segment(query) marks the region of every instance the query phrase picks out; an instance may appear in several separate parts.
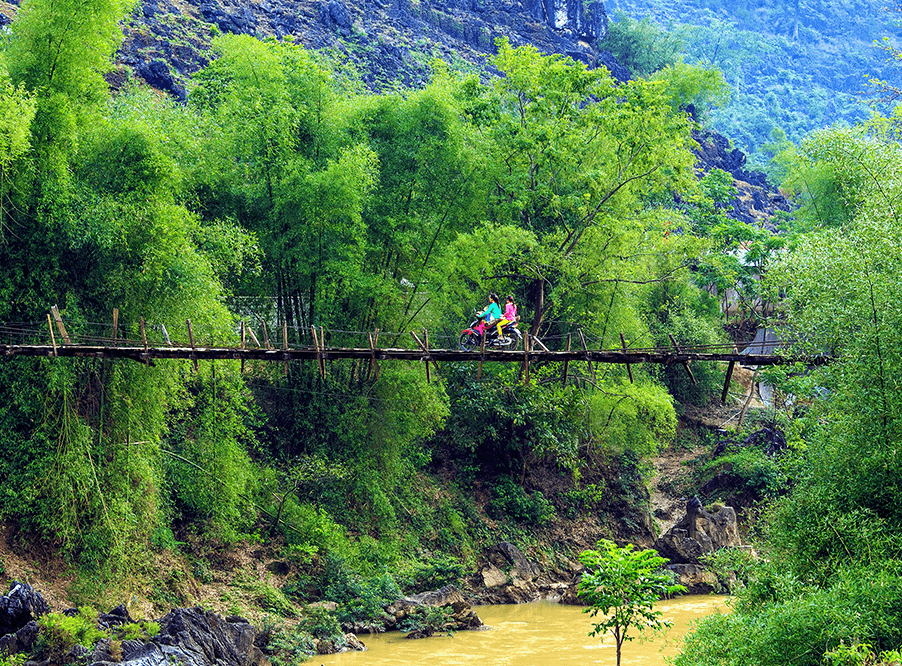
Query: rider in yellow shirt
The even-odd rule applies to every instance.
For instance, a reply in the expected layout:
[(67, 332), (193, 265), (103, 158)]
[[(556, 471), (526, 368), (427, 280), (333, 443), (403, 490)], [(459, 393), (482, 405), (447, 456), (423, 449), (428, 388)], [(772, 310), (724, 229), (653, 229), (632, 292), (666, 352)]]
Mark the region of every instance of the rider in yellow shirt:
[(514, 303), (513, 295), (510, 295), (506, 297), (505, 311), (502, 319), (497, 322), (498, 335), (499, 339), (503, 337), (503, 333), (502, 332), (503, 326), (516, 321), (517, 309)]

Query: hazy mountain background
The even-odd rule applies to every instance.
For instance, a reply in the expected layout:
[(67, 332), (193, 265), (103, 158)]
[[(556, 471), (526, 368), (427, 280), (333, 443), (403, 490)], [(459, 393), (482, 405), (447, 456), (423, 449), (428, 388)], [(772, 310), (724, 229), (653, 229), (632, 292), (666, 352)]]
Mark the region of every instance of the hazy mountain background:
[(605, 7), (612, 18), (646, 19), (683, 41), (687, 62), (715, 65), (722, 69), (733, 93), (729, 105), (710, 112), (710, 126), (732, 139), (738, 147), (750, 154), (760, 167), (772, 154), (783, 134), (795, 143), (811, 130), (836, 123), (852, 124), (869, 116), (875, 99), (868, 78), (892, 80), (895, 67), (880, 46), (887, 37), (894, 45), (899, 34), (899, 9), (889, 0), (863, 0), (852, 2), (807, 1), (727, 2), (720, 0), (608, 0)]

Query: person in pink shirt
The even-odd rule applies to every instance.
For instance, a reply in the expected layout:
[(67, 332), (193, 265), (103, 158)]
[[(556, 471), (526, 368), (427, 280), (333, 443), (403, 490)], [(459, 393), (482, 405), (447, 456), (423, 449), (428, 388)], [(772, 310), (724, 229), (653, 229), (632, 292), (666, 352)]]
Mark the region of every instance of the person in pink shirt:
[(498, 336), (500, 340), (503, 336), (502, 332), (503, 326), (516, 321), (517, 309), (514, 303), (513, 295), (506, 296), (505, 310), (502, 318), (497, 323)]

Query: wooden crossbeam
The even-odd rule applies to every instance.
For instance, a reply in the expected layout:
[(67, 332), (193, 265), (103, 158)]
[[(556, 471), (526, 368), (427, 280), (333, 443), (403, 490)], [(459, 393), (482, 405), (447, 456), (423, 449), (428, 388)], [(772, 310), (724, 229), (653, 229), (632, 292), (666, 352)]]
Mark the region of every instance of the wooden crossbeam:
[[(682, 364), (689, 377), (693, 384), (698, 384), (689, 366), (689, 361), (681, 361)], [(672, 343), (674, 348), (679, 355), (680, 349), (673, 335), (672, 334), (668, 334)]]
[[(605, 364), (645, 363), (666, 364), (689, 362), (731, 362), (767, 366), (800, 363), (823, 365), (830, 362), (830, 357), (787, 356), (692, 352), (685, 349), (676, 354), (670, 347), (662, 350), (637, 351), (625, 353), (621, 350), (529, 351), (530, 363), (571, 362), (577, 361)], [(56, 345), (57, 355), (61, 357), (99, 357), (140, 359), (145, 354), (152, 359), (179, 359), (202, 360), (239, 359), (272, 361), (317, 360), (317, 353), (315, 348), (267, 349), (224, 347), (193, 347), (149, 346), (146, 353), (142, 344), (126, 344), (121, 339), (119, 345)], [(430, 363), (436, 366), (440, 362), (478, 362), (482, 356), (484, 362), (523, 362), (523, 353), (518, 351), (491, 349), (469, 351), (436, 348), (427, 350)], [(373, 350), (366, 348), (331, 348), (328, 353), (329, 359), (370, 359), (374, 356), (379, 360), (424, 360), (424, 351), (420, 348), (385, 348)], [(53, 354), (54, 347), (50, 345), (16, 345), (0, 344), (0, 356), (47, 356)]]
[(57, 306), (55, 305), (51, 307), (51, 312), (64, 343), (67, 345), (72, 344), (64, 325)]
[(195, 344), (191, 320), (187, 319), (186, 321), (192, 353), (188, 357), (192, 359), (193, 363), (194, 373), (198, 372), (198, 360), (195, 351)]
[[(562, 377), (562, 386), (566, 387), (568, 379), (568, 371), (569, 361), (565, 360), (564, 363)], [(567, 338), (566, 347), (566, 351), (570, 353), (571, 347), (571, 334), (568, 333)]]

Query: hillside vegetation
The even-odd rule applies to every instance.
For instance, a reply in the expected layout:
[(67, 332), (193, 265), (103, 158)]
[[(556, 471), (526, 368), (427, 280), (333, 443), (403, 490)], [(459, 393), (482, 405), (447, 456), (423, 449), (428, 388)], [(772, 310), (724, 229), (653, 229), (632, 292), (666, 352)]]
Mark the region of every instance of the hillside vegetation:
[[(769, 372), (779, 400), (766, 416), (788, 443), (776, 456), (755, 446), (725, 447), (683, 487), (692, 494), (718, 470), (730, 475), (759, 516), (761, 561), (730, 553), (712, 556), (712, 566), (733, 570), (742, 589), (734, 614), (715, 617), (688, 641), (680, 663), (834, 663), (850, 650), (881, 652), (902, 646), (899, 564), (899, 332), (898, 115), (813, 133), (784, 152), (785, 192), (795, 194), (796, 209), (778, 220), (781, 234), (728, 216), (737, 183), (724, 170), (698, 171), (691, 130), (727, 88), (719, 70), (676, 62), (625, 82), (563, 57), (499, 40), (490, 66), (504, 76), (461, 75), (438, 61), (424, 87), (371, 93), (344, 67), (293, 42), (224, 33), (212, 40), (215, 58), (191, 79), (184, 105), (135, 83), (111, 95), (106, 81), (128, 3), (33, 1), (22, 6), (3, 47), (0, 81), (0, 322), (43, 328), (49, 307), (57, 304), (73, 333), (108, 337), (114, 307), (120, 315), (118, 335), (164, 337), (186, 340), (188, 319), (199, 344), (235, 344), (243, 320), (275, 342), (310, 344), (311, 326), (327, 330), (328, 344), (366, 346), (366, 334), (378, 331), (383, 345), (413, 345), (409, 331), (429, 330), (432, 345), (450, 347), (490, 291), (515, 297), (525, 329), (554, 346), (583, 337), (595, 349), (728, 343), (718, 294), (735, 289), (740, 305), (732, 328), (758, 324), (753, 303), (761, 297), (776, 307), (766, 320), (810, 354), (830, 353), (833, 363)], [(315, 365), (157, 362), (154, 366), (106, 359), (11, 358), (0, 363), (0, 513), (23, 546), (51, 549), (71, 566), (70, 599), (102, 602), (126, 594), (157, 606), (192, 602), (191, 579), (204, 580), (223, 547), (257, 544), (278, 553), (286, 572), (282, 587), (241, 580), (257, 608), (286, 618), (314, 599), (336, 602), (324, 623), (379, 625), (383, 606), (404, 592), (462, 580), (489, 546), (508, 539), (555, 566), (602, 537), (637, 540), (651, 536), (646, 479), (651, 457), (667, 446), (705, 447), (708, 436), (680, 428), (682, 416), (720, 396), (724, 368), (694, 367), (694, 384), (681, 366), (568, 367), (532, 366), (528, 384), (516, 365), (449, 364), (428, 379), (420, 363), (331, 361), (323, 376)], [(226, 593), (212, 604), (229, 612), (245, 611)], [(187, 561), (162, 580), (153, 566)]]
[[(679, 58), (693, 64), (721, 69), (732, 91), (727, 103), (709, 112), (708, 123), (749, 155), (754, 167), (784, 176), (770, 160), (787, 147), (787, 141), (797, 143), (809, 132), (835, 124), (850, 125), (869, 119), (872, 105), (887, 113), (878, 82), (896, 78), (897, 64), (884, 47), (897, 45), (899, 22), (893, 3), (880, 0), (845, 3), (823, 1), (809, 2), (721, 2), (717, 0), (689, 0), (673, 2), (610, 0), (605, 4), (613, 20), (601, 48), (609, 48), (629, 69), (643, 73)], [(622, 36), (623, 32), (645, 36), (646, 49), (632, 49)]]
[[(451, 74), (439, 64), (425, 89), (374, 95), (330, 71), (317, 55), (292, 43), (225, 34), (213, 41), (217, 58), (197, 75), (185, 106), (136, 85), (110, 97), (103, 76), (119, 43), (126, 5), (91, 4), (94, 20), (67, 31), (69, 8), (38, 1), (22, 7), (4, 51), (5, 140), (2, 188), (2, 322), (41, 322), (56, 303), (73, 333), (109, 337), (113, 308), (119, 312), (119, 335), (138, 335), (142, 317), (151, 338), (186, 340), (189, 319), (199, 344), (235, 343), (241, 318), (277, 342), (284, 324), (291, 344), (310, 344), (310, 326), (327, 328), (330, 344), (365, 346), (365, 332), (379, 330), (383, 346), (413, 344), (408, 331), (429, 329), (432, 343), (450, 346), (490, 291), (515, 295), (525, 328), (557, 345), (580, 328), (592, 347), (635, 346), (718, 341), (717, 301), (697, 285), (690, 267), (730, 244), (732, 233), (707, 228), (726, 218), (716, 203), (729, 193), (723, 172), (700, 184), (693, 170), (689, 117), (679, 109), (685, 95), (700, 94), (720, 82), (690, 68), (624, 84), (568, 60), (500, 42), (493, 64), (507, 76), (486, 81)], [(281, 539), (287, 556), (310, 569), (291, 587), (298, 596), (325, 594), (344, 602), (340, 587), (357, 575), (373, 581), (408, 562), (447, 564), (458, 575), (486, 541), (527, 538), (523, 526), (544, 524), (560, 511), (583, 516), (599, 504), (597, 463), (625, 464), (620, 489), (603, 497), (611, 507), (643, 493), (636, 466), (674, 435), (677, 414), (668, 388), (684, 381), (676, 372), (635, 369), (631, 384), (623, 367), (591, 375), (572, 367), (567, 385), (543, 380), (561, 376), (562, 368), (533, 368), (529, 386), (510, 367), (487, 367), (480, 383), (473, 366), (448, 367), (430, 384), (419, 364), (383, 363), (376, 374), (360, 363), (331, 362), (325, 377), (301, 364), (241, 367), (237, 362), (136, 364), (99, 360), (10, 359), (1, 368), (4, 491), (0, 511), (34, 538), (55, 545), (80, 573), (75, 589), (88, 598), (141, 572), (148, 551), (176, 550), (195, 533), (225, 543)], [(562, 480), (557, 497), (543, 497), (530, 478), (531, 465), (552, 469)], [(444, 490), (432, 473), (445, 465), (461, 488)], [(721, 381), (713, 368), (697, 372), (703, 388)]]

